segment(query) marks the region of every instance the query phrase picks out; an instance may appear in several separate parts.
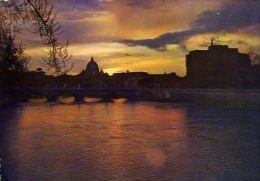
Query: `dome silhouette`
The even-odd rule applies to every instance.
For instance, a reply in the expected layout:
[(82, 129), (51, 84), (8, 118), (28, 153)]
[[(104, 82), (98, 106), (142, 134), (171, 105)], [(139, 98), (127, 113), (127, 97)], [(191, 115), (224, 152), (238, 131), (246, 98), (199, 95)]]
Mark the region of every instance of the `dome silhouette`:
[(86, 69), (86, 73), (90, 75), (95, 75), (99, 73), (99, 71), (98, 64), (95, 62), (93, 57), (91, 57), (91, 59), (89, 63), (87, 64)]

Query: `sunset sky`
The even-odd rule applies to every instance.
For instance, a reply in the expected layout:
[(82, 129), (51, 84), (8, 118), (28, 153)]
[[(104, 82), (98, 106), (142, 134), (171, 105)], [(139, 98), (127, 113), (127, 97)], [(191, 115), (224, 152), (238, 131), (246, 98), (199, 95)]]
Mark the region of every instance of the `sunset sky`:
[[(137, 71), (144, 71), (153, 74), (158, 74), (175, 72), (180, 76), (185, 76), (186, 72), (185, 63), (185, 56), (190, 51), (197, 49), (207, 49), (210, 43), (210, 38), (215, 37), (215, 43), (221, 44), (226, 45), (232, 48), (239, 48), (239, 52), (244, 53), (251, 51), (260, 53), (260, 0), (160, 0), (57, 0), (53, 0), (55, 12), (64, 32), (60, 37), (60, 41), (64, 42), (69, 39), (69, 52), (72, 56), (71, 62), (74, 62), (74, 67), (71, 73), (78, 73), (83, 70), (93, 55), (100, 68), (111, 75), (116, 72)], [(27, 48), (26, 52), (32, 57), (31, 62), (31, 71), (41, 66), (38, 60), (41, 60), (42, 51), (39, 45), (35, 43), (38, 38), (26, 33), (23, 36)]]

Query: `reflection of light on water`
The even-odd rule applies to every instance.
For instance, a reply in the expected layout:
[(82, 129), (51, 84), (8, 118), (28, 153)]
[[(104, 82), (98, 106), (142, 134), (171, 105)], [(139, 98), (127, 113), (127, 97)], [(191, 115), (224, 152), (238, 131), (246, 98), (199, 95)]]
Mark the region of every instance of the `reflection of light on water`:
[(85, 102), (92, 103), (98, 102), (102, 100), (102, 98), (97, 98), (89, 97), (85, 97), (84, 100)]
[[(10, 159), (5, 160), (5, 169), (10, 176), (10, 180), (38, 180), (42, 178), (46, 180), (62, 180), (66, 178), (72, 180), (119, 180), (133, 179), (128, 180), (259, 180), (259, 145), (255, 144), (258, 140), (259, 112), (255, 113), (255, 111), (245, 112), (240, 109), (233, 109), (192, 105), (184, 105), (169, 103), (137, 102), (133, 104), (100, 103), (96, 104), (71, 104), (50, 106), (50, 104), (33, 105), (21, 103), (21, 109), (15, 109), (15, 116), (3, 116), (4, 127), (6, 133), (2, 140), (5, 144), (4, 155)], [(8, 113), (13, 114), (13, 108)], [(43, 171), (46, 166), (47, 172)], [(91, 168), (87, 170), (86, 165)], [(246, 117), (248, 121), (244, 121)]]
[(123, 103), (128, 100), (125, 98), (118, 98), (116, 99), (112, 99), (113, 102), (118, 103)]
[(47, 98), (30, 98), (29, 97), (28, 102), (36, 103), (40, 103), (48, 101), (47, 100)]
[(58, 96), (58, 102), (63, 103), (70, 103), (74, 102), (75, 98), (72, 96)]
[(151, 149), (147, 151), (146, 155), (146, 159), (147, 161), (150, 165), (158, 167), (162, 167), (164, 165), (165, 161), (166, 160), (165, 155), (161, 149)]

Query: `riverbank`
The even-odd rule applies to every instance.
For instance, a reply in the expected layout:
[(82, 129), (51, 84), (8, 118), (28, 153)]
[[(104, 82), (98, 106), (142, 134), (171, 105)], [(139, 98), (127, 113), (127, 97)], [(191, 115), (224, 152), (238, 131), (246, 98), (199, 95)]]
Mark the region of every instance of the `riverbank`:
[(16, 103), (17, 101), (14, 99), (10, 97), (6, 94), (0, 92), (0, 109), (3, 109)]
[(186, 103), (193, 103), (214, 105), (227, 106), (242, 108), (260, 108), (260, 90), (243, 90), (223, 89), (178, 89), (174, 90), (164, 90), (164, 94), (165, 94), (167, 98), (165, 99), (167, 102)]

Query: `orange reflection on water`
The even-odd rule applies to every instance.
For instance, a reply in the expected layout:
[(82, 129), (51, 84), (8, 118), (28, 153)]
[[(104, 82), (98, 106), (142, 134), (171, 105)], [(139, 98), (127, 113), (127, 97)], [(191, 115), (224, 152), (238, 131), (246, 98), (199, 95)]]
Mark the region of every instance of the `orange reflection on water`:
[(153, 149), (148, 149), (146, 155), (146, 159), (148, 163), (149, 164), (156, 167), (163, 167), (165, 163), (166, 159), (165, 153), (164, 153), (162, 149), (155, 148)]
[(115, 99), (112, 99), (113, 102), (118, 103), (123, 103), (127, 101), (127, 99), (125, 98), (119, 98)]
[(47, 98), (43, 97), (44, 98), (30, 98), (29, 97), (28, 102), (35, 103), (42, 103), (47, 101)]
[[(184, 142), (186, 138), (186, 131), (185, 124), (186, 114), (184, 109), (172, 109), (168, 108), (162, 109), (158, 107), (140, 106), (136, 110), (135, 106), (128, 105), (128, 111), (126, 112), (121, 104), (115, 104), (112, 110), (113, 118), (110, 122), (108, 129), (110, 137), (108, 149), (110, 149), (111, 155), (109, 162), (115, 164), (114, 167), (120, 162), (141, 167), (140, 163), (145, 162), (154, 167), (164, 167), (167, 160), (178, 160), (181, 152), (181, 156), (186, 150), (186, 146)], [(132, 119), (128, 120), (130, 116)]]
[(74, 102), (75, 98), (72, 96), (58, 96), (58, 100), (57, 98), (58, 102), (63, 103), (70, 103)]
[[(130, 172), (134, 172), (146, 164), (154, 168), (163, 168), (168, 161), (178, 161), (186, 150), (185, 147), (186, 131), (185, 124), (186, 114), (184, 109), (175, 109), (168, 105), (161, 104), (162, 107), (156, 107), (144, 104), (117, 104), (111, 103), (105, 104), (101, 103), (93, 104), (83, 104), (79, 105), (73, 104), (53, 104), (45, 103), (41, 105), (25, 107), (21, 114), (19, 121), (19, 135), (16, 145), (25, 147), (19, 156), (24, 159), (20, 162), (27, 162), (34, 158), (38, 161), (44, 163), (48, 160), (54, 162), (48, 169), (56, 171), (55, 169), (67, 170), (72, 169), (67, 160), (73, 160), (73, 165), (77, 165), (77, 168), (82, 170), (86, 169), (86, 162), (97, 170), (115, 175), (115, 180), (120, 180)], [(39, 149), (42, 154), (38, 159)], [(102, 169), (97, 168), (102, 166)], [(125, 168), (127, 164), (127, 171)]]
[(102, 98), (86, 97), (84, 97), (84, 102), (90, 103), (94, 103), (102, 101)]

